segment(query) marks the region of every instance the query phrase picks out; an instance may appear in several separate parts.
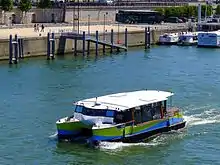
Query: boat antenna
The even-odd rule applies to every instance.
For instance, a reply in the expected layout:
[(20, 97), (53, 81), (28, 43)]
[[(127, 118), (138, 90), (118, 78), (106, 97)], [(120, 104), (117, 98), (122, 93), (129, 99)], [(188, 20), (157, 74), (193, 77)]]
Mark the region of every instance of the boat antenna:
[(97, 98), (96, 96), (95, 105), (97, 104)]

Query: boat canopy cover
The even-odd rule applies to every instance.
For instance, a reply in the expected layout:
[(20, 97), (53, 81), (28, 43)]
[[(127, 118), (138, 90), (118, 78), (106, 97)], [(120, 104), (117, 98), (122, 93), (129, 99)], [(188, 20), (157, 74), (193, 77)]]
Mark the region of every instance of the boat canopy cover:
[(169, 96), (175, 95), (171, 92), (162, 91), (150, 90), (141, 90), (139, 91), (127, 92), (112, 94), (98, 97), (82, 100), (75, 103), (73, 104), (78, 105), (80, 105), (88, 108), (95, 109), (108, 109), (112, 110), (121, 111), (140, 106), (154, 103), (167, 100)]

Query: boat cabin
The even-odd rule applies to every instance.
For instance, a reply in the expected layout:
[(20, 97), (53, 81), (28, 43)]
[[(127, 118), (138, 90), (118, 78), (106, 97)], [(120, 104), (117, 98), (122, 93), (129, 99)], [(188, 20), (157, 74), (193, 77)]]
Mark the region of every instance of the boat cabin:
[(153, 120), (165, 118), (164, 117), (167, 111), (167, 100), (174, 94), (169, 92), (159, 91), (143, 90), (145, 91), (139, 91), (115, 94), (103, 96), (96, 98), (88, 99), (80, 101), (75, 103), (76, 107), (75, 110), (74, 117), (79, 120), (89, 120), (96, 124), (96, 123), (105, 124), (118, 124), (122, 123), (133, 122), (136, 124), (147, 122)]
[(150, 104), (139, 106), (132, 108), (129, 109), (125, 111), (117, 111), (114, 117), (114, 122), (117, 124), (121, 123), (125, 123), (129, 122), (134, 121), (135, 124), (138, 124), (146, 122), (153, 120), (160, 119), (164, 118), (164, 116), (166, 113), (167, 101), (163, 101)]

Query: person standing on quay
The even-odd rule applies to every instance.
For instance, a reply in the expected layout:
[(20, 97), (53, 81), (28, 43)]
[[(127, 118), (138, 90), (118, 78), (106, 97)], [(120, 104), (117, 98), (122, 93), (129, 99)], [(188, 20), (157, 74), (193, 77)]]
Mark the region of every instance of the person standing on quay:
[(41, 32), (44, 32), (44, 25), (42, 23), (41, 28)]

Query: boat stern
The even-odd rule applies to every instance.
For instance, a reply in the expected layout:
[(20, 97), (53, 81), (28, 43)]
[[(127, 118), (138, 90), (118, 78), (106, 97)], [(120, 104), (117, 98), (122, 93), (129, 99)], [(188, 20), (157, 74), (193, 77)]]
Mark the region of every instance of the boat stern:
[(173, 128), (174, 129), (179, 129), (185, 127), (186, 122), (181, 111), (177, 108), (173, 108), (169, 110), (168, 113), (169, 118), (168, 119), (167, 124), (168, 126)]

